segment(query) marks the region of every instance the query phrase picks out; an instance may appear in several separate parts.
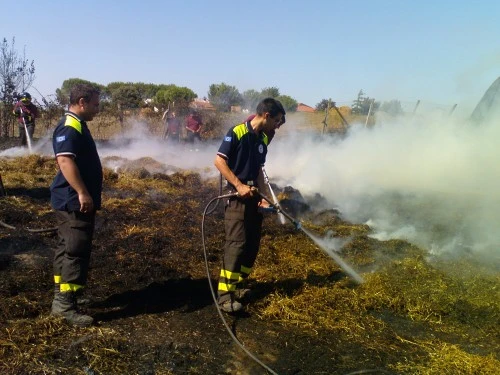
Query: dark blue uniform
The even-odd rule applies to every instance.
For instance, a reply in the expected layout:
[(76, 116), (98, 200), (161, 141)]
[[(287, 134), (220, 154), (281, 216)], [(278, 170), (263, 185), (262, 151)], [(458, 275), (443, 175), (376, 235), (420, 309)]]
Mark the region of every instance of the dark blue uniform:
[[(88, 213), (80, 213), (80, 204), (77, 192), (72, 188), (60, 170), (51, 184), (51, 203), (56, 212), (59, 240), (58, 246), (55, 250), (54, 263), (54, 281), (61, 292), (77, 292), (86, 285), (91, 251), (95, 220), (95, 211)], [(64, 155), (73, 157), (82, 179), (93, 200), (95, 209), (101, 209), (101, 197), (103, 176), (101, 164), (94, 141), (86, 123), (75, 114), (67, 111), (65, 115), (60, 121), (53, 132), (53, 147), (56, 157)]]
[[(56, 157), (62, 155), (73, 156), (83, 181), (94, 202), (94, 206), (98, 211), (101, 207), (101, 197), (103, 176), (101, 163), (97, 151), (95, 143), (89, 130), (86, 123), (78, 118), (78, 116), (68, 111), (58, 124), (54, 131), (53, 138), (53, 147)], [(73, 211), (77, 211), (81, 208), (77, 193), (69, 184), (59, 170), (50, 188), (51, 192), (51, 203), (54, 210)]]
[[(257, 196), (248, 199), (232, 198), (228, 200), (225, 209), (225, 224), (226, 240), (224, 248), (224, 258), (218, 286), (218, 303), (223, 303), (232, 298), (235, 292), (242, 287), (242, 283), (249, 275), (255, 262), (259, 250), (263, 215), (258, 212), (258, 204), (261, 199)], [(233, 126), (226, 135), (218, 151), (218, 155), (227, 160), (228, 166), (242, 183), (253, 186), (257, 186), (257, 180), (261, 167), (265, 163), (267, 152), (268, 138), (263, 132), (255, 133), (249, 122)]]

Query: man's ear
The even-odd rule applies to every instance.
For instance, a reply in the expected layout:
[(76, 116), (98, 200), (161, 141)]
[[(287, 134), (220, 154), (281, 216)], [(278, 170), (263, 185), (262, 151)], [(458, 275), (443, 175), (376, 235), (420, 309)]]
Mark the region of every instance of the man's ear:
[(86, 103), (84, 98), (83, 97), (78, 100), (78, 105), (81, 107), (83, 107), (85, 103)]

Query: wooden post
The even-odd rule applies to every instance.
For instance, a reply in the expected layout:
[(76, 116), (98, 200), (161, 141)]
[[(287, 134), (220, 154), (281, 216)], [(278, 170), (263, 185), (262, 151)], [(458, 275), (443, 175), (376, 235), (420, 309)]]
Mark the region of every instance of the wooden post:
[(328, 102), (327, 107), (325, 111), (325, 117), (323, 121), (322, 135), (324, 135), (327, 125), (327, 121), (329, 114), (331, 102), (331, 99), (329, 99)]
[(366, 118), (365, 127), (369, 126), (368, 125), (368, 121), (371, 114), (372, 109), (374, 102), (374, 98), (370, 103), (370, 105), (368, 113)]
[(333, 107), (336, 111), (340, 117), (343, 123), (346, 128), (349, 127), (349, 124), (343, 116), (337, 107), (335, 102), (333, 102)]

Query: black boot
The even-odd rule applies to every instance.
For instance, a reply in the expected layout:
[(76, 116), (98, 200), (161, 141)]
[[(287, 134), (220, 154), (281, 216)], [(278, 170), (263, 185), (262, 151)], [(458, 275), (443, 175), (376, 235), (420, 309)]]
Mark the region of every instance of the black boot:
[(76, 301), (76, 297), (74, 292), (62, 292), (56, 293), (52, 305), (51, 314), (57, 316), (61, 316), (65, 318), (69, 323), (79, 327), (89, 327), (93, 322), (93, 318), (90, 316), (82, 314), (77, 311)]
[[(78, 306), (87, 306), (91, 304), (92, 302), (92, 300), (88, 298), (83, 297), (81, 294), (81, 292), (75, 292), (76, 294), (76, 302)], [(60, 293), (60, 284), (55, 284), (54, 289), (54, 297), (56, 297)]]

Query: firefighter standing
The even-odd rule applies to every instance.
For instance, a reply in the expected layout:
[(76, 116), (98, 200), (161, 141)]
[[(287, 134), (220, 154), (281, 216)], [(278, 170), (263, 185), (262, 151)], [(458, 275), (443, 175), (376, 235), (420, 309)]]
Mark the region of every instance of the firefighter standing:
[(35, 121), (38, 116), (38, 109), (32, 102), (31, 95), (27, 92), (25, 92), (20, 95), (19, 100), (15, 105), (13, 111), (13, 115), (18, 118), (20, 145), (25, 147), (28, 141), (27, 138), (27, 134), (31, 141), (33, 137), (35, 126)]
[(281, 124), (282, 118), (285, 114), (282, 106), (273, 98), (266, 98), (258, 104), (255, 118), (250, 121), (232, 127), (226, 135), (218, 151), (214, 164), (228, 182), (232, 192), (237, 192), (238, 196), (229, 199), (226, 203), (224, 220), (226, 237), (223, 262), (218, 287), (218, 303), (221, 309), (226, 312), (235, 312), (242, 309), (242, 305), (238, 300), (242, 290), (243, 282), (250, 274), (259, 250), (263, 216), (258, 210), (261, 200), (256, 188), (265, 188), (261, 166), (265, 163), (267, 151), (268, 139), (266, 134), (274, 132)]
[(78, 311), (76, 301), (86, 285), (90, 258), (96, 211), (101, 208), (101, 197), (103, 177), (101, 163), (94, 141), (85, 121), (91, 121), (99, 110), (99, 89), (87, 83), (73, 86), (71, 91), (69, 108), (54, 130), (53, 139), (53, 146), (59, 170), (51, 185), (51, 203), (57, 214), (59, 242), (55, 250), (54, 269), (55, 293), (51, 311), (53, 315), (63, 316), (69, 323), (82, 327), (92, 325), (93, 318)]

